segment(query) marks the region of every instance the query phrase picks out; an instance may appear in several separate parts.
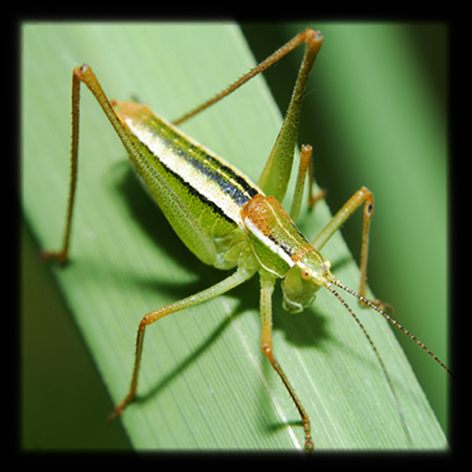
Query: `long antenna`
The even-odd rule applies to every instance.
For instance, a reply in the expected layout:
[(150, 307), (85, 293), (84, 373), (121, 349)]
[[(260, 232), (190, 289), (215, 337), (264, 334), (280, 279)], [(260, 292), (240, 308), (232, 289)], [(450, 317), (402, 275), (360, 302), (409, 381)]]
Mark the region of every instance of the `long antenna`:
[[(376, 305), (345, 285), (334, 277), (331, 281), (334, 284), (355, 297), (379, 313), (392, 324), (403, 332), (425, 351), (445, 370), (454, 378), (456, 378), (449, 368), (423, 343), (405, 328)], [(330, 291), (336, 295), (343, 303), (346, 307), (346, 304), (332, 288), (327, 287)], [(353, 316), (357, 319), (353, 312), (347, 307)], [(370, 341), (370, 337), (366, 334)]]
[[(324, 285), (344, 306), (358, 324), (371, 346), (379, 362), (396, 405), (397, 410), (401, 418), (402, 425), (411, 441), (411, 433), (405, 418), (401, 407), (395, 392), (392, 382), (385, 365), (372, 339), (363, 325), (357, 316), (347, 303), (339, 294), (331, 284), (328, 282)], [(332, 282), (341, 288), (346, 289), (348, 288), (339, 282), (333, 277)], [(375, 306), (370, 302), (368, 302), (369, 306)], [(355, 291), (353, 295), (358, 295)], [(363, 297), (358, 296), (361, 300)]]

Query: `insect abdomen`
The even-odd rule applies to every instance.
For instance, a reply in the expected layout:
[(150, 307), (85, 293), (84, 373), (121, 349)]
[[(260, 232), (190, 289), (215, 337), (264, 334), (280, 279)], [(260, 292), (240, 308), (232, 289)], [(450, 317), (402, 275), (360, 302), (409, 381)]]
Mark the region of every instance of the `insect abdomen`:
[[(239, 241), (235, 233), (239, 232), (243, 237), (244, 233), (240, 212), (241, 207), (262, 191), (239, 171), (207, 148), (201, 145), (167, 121), (155, 115), (149, 107), (131, 102), (114, 102), (114, 107), (120, 119), (139, 142), (140, 147), (150, 165), (169, 184), (179, 197), (182, 204), (190, 210), (200, 225), (216, 245), (216, 252), (221, 255), (231, 247), (231, 241)], [(227, 263), (218, 263), (213, 264), (220, 268), (229, 268)], [(146, 184), (152, 194), (152, 189)]]

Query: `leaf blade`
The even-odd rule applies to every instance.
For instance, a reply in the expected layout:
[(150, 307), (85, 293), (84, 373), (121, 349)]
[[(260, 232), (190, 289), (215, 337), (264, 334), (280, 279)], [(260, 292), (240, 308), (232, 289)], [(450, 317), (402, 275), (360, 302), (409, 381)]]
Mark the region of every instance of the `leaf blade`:
[[(29, 53), (25, 59), (25, 74), (31, 74), (25, 90), (25, 117), (33, 120), (25, 123), (24, 186), (25, 214), (40, 242), (50, 245), (59, 240), (67, 189), (67, 147), (71, 65), (90, 62), (110, 97), (125, 99), (135, 93), (166, 118), (176, 117), (230, 82), (247, 69), (231, 57), (245, 56), (247, 49), (234, 27), (216, 28), (212, 25), (182, 25), (175, 30), (172, 25), (74, 25), (45, 25), (28, 38)], [(259, 449), (300, 447), (303, 435), (295, 409), (275, 374), (264, 360), (259, 348), (258, 285), (255, 279), (233, 293), (153, 326), (147, 335), (139, 390), (140, 400), (131, 406), (122, 418), (133, 445), (139, 449)], [(72, 246), (73, 263), (63, 271), (53, 268), (112, 396), (118, 401), (126, 392), (131, 374), (134, 337), (138, 322), (144, 313), (195, 292), (225, 276), (188, 257), (184, 246), (177, 242), (161, 214), (142, 196), (122, 162), (126, 156), (97, 107), (84, 90), (83, 99), (79, 193)], [(381, 422), (396, 423), (395, 434), (401, 434), (397, 412), (360, 333), (353, 335), (348, 323), (330, 317), (341, 310), (325, 293), (304, 318), (290, 318), (280, 310), (280, 299), (276, 299), (274, 343), (277, 355), (312, 418), (314, 439), (319, 448), (390, 448), (406, 446), (404, 438), (396, 442)], [(255, 82), (184, 129), (256, 179), (275, 136), (280, 116), (273, 103), (265, 101), (268, 93)], [(364, 385), (350, 371), (363, 373), (364, 361), (372, 372), (366, 376), (376, 387), (374, 402), (383, 405), (371, 413), (371, 403), (362, 398)], [(356, 266), (343, 264), (345, 247), (340, 238), (335, 238), (341, 254), (333, 253), (344, 282), (355, 284)], [(387, 345), (396, 366), (398, 351), (381, 321), (367, 319), (382, 345)], [(43, 72), (45, 58), (34, 47), (45, 42), (53, 49), (61, 47), (51, 60), (57, 72)], [(441, 432), (429, 424), (423, 428), (434, 431), (428, 447), (441, 447)], [(428, 411), (424, 398), (416, 391), (413, 406)], [(318, 228), (329, 215), (322, 205), (316, 211)], [(214, 48), (216, 44), (229, 45), (239, 52)], [(32, 118), (40, 113), (44, 116), (40, 127)], [(345, 363), (350, 357), (357, 358), (357, 366)], [(394, 370), (394, 383), (401, 369)], [(47, 146), (38, 145), (47, 137)], [(210, 50), (215, 54), (198, 54)], [(255, 155), (261, 164), (255, 166)]]

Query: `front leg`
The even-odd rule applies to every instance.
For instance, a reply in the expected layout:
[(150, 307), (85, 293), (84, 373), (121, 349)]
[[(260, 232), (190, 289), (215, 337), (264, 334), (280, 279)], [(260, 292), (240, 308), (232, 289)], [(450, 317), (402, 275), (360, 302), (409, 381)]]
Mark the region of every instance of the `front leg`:
[(261, 344), (262, 350), (274, 369), (278, 374), (293, 400), (300, 414), (304, 428), (305, 436), (305, 449), (311, 452), (314, 448), (314, 443), (311, 437), (310, 421), (306, 412), (289, 381), (287, 377), (280, 366), (273, 353), (272, 338), (272, 301), (271, 299), (275, 283), (276, 276), (262, 269), (260, 272), (261, 286), (261, 296), (260, 300), (261, 322), (262, 327), (261, 336)]

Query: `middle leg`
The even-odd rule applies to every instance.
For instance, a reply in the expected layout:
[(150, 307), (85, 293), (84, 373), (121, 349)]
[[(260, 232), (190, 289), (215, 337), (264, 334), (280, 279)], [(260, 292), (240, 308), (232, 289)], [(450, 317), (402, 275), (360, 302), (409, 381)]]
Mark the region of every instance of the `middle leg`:
[(287, 377), (280, 366), (273, 353), (272, 338), (272, 295), (275, 283), (276, 277), (262, 269), (260, 272), (261, 284), (261, 297), (260, 301), (262, 333), (261, 334), (261, 344), (262, 350), (276, 372), (277, 372), (288, 391), (298, 410), (303, 424), (305, 435), (305, 449), (311, 452), (314, 448), (314, 444), (311, 435), (310, 421), (306, 412), (289, 381)]

